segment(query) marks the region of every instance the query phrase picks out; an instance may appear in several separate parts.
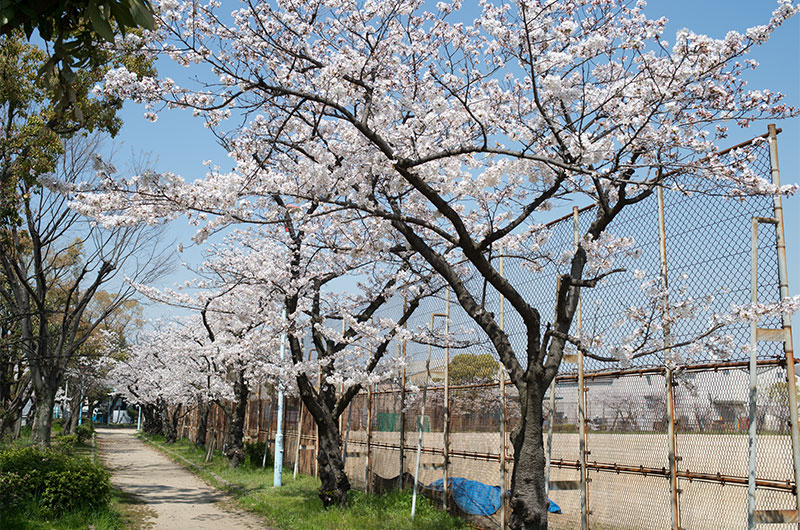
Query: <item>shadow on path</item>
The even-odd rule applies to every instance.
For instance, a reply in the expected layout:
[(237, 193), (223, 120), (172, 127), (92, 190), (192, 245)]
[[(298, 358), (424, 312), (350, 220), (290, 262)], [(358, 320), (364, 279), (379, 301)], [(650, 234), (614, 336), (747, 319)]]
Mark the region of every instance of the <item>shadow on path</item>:
[(220, 503), (230, 500), (228, 496), (211, 487), (164, 455), (136, 438), (134, 430), (111, 429), (97, 428), (100, 454), (112, 472), (112, 482), (122, 490), (134, 496), (156, 514), (156, 519), (150, 522), (153, 528), (199, 530), (242, 529), (265, 528), (265, 524), (255, 516), (246, 512), (229, 510)]

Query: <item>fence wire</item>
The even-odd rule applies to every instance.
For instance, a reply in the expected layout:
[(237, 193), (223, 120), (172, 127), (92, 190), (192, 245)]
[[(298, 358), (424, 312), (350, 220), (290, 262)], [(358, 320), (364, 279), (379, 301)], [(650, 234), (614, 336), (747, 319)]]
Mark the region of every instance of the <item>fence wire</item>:
[[(673, 505), (678, 511), (680, 528), (743, 528), (747, 520), (749, 352), (750, 328), (745, 322), (727, 329), (732, 341), (727, 349), (694, 349), (687, 345), (619, 361), (614, 350), (637, 325), (626, 318), (626, 309), (649, 304), (640, 275), (658, 277), (661, 271), (658, 204), (656, 195), (627, 209), (610, 225), (609, 232), (633, 238), (641, 255), (621, 258), (613, 265), (629, 272), (612, 275), (597, 287), (582, 292), (582, 328), (590, 335), (603, 335), (603, 345), (584, 359), (585, 389), (579, 388), (578, 365), (568, 359), (562, 364), (552, 396), (545, 397), (546, 447), (551, 446), (549, 460), (550, 497), (563, 512), (549, 517), (552, 528), (578, 528), (581, 523), (581, 459), (586, 458), (588, 519), (591, 528), (671, 528)], [(501, 393), (500, 366), (489, 341), (454, 300), (447, 306), (444, 293), (425, 301), (408, 323), (408, 329), (442, 331), (447, 320), (452, 339), (451, 347), (430, 347), (421, 343), (392, 344), (389, 350), (405, 357), (403, 373), (356, 396), (342, 417), (345, 468), (353, 487), (378, 492), (413, 484), (415, 473), (423, 492), (481, 527), (501, 527), (500, 493), (510, 489), (513, 452), (509, 434), (520, 419), (516, 390), (508, 381)], [(680, 344), (704, 333), (710, 316), (750, 302), (751, 218), (775, 216), (773, 197), (731, 199), (664, 191), (666, 258), (671, 301), (701, 300), (690, 318), (676, 319), (670, 330), (672, 344)], [(785, 351), (782, 342), (758, 343), (756, 510), (792, 510), (796, 505)], [(557, 275), (567, 271), (555, 258), (534, 272), (520, 260), (505, 259), (505, 275), (533, 307), (554, 308)], [(292, 467), (296, 457), (300, 473), (315, 474), (315, 428), (308, 412), (303, 415), (299, 452), (296, 443), (300, 412), (297, 399), (288, 398), (285, 421), (285, 465)], [(780, 297), (775, 225), (762, 225), (758, 240), (758, 301), (775, 302)], [(266, 387), (251, 395), (246, 436), (273, 443), (277, 411)], [(486, 484), (496, 510), (482, 515), (455, 500), (455, 478)], [(574, 245), (575, 220), (572, 215), (549, 225), (550, 237), (542, 251), (556, 257)], [(516, 351), (524, 355), (525, 329), (519, 315), (506, 303), (504, 326)], [(474, 296), (497, 316), (501, 312), (499, 295), (477, 280), (471, 283)], [(754, 167), (761, 176), (770, 179), (770, 156), (767, 141), (757, 145)], [(586, 396), (586, 448), (580, 452), (578, 404), (582, 389)], [(224, 418), (216, 413), (208, 430), (223, 445)], [(578, 213), (578, 231), (585, 232), (595, 213), (586, 208)], [(398, 297), (381, 310), (384, 316), (399, 316), (403, 302)], [(677, 491), (672, 495), (670, 449), (673, 429)], [(762, 319), (759, 327), (781, 329), (780, 316)], [(181, 432), (190, 437), (198, 420), (195, 413)], [(656, 339), (666, 340), (660, 324), (650, 331)], [(450, 496), (441, 499), (445, 472)], [(673, 387), (673, 407), (668, 406), (668, 382)], [(446, 395), (449, 402), (448, 430), (445, 425)]]

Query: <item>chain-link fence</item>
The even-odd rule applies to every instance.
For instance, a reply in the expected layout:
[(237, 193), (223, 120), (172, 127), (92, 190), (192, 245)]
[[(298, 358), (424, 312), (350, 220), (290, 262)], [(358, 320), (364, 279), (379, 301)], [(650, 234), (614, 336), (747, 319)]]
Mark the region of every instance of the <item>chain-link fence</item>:
[[(665, 191), (626, 209), (610, 226), (611, 233), (632, 238), (639, 251), (613, 264), (629, 272), (612, 275), (594, 289), (583, 289), (580, 315), (572, 333), (603, 337), (588, 353), (569, 351), (545, 400), (549, 495), (562, 511), (549, 517), (552, 528), (579, 528), (583, 517), (591, 528), (744, 528), (748, 520), (749, 441), (755, 441), (755, 521), (778, 520), (797, 507), (792, 442), (787, 356), (791, 344), (762, 331), (757, 346), (755, 406), (750, 408), (750, 344), (754, 331), (747, 322), (729, 326), (724, 347), (702, 342), (711, 315), (751, 302), (752, 219), (762, 219), (757, 238), (757, 301), (774, 302), (780, 299), (779, 226), (773, 197), (738, 199)], [(513, 451), (509, 434), (520, 417), (516, 389), (505, 379), (492, 346), (458, 304), (445, 293), (424, 301), (408, 324), (409, 329), (449, 332), (447, 344), (438, 347), (410, 341), (390, 347), (406, 360), (396, 378), (361, 392), (342, 416), (345, 467), (353, 487), (377, 492), (418, 483), (422, 492), (482, 527), (499, 527), (508, 511), (501, 493), (510, 488)], [(533, 307), (554, 308), (557, 276), (568, 267), (557, 259), (591, 223), (595, 211), (587, 208), (548, 225), (550, 236), (541, 252), (555, 257), (537, 270), (518, 259), (505, 258), (504, 274)], [(285, 461), (290, 468), (299, 458), (299, 472), (315, 474), (315, 428), (308, 412), (301, 413), (296, 399), (288, 399), (285, 420)], [(523, 352), (526, 332), (519, 315), (488, 286), (474, 280), (473, 294), (500, 319), (516, 351)], [(251, 394), (247, 428), (250, 439), (273, 440), (277, 418), (274, 396)], [(766, 135), (756, 141), (754, 168), (768, 180), (774, 168)], [(637, 343), (630, 338), (643, 324), (662, 349), (630, 348), (622, 356), (618, 345)], [(647, 292), (643, 277), (669, 282), (669, 304)], [(763, 318), (757, 328), (782, 330), (785, 323), (778, 316)], [(402, 309), (402, 300), (394, 300), (383, 312), (397, 316)], [(216, 418), (210, 432), (224, 432), (224, 418)]]

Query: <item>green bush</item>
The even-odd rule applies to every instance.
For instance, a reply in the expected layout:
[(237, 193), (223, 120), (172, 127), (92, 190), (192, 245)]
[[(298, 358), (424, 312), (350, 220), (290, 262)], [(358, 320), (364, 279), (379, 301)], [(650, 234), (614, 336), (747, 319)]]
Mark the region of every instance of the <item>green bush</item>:
[(25, 479), (16, 473), (12, 472), (5, 473), (0, 471), (0, 508), (7, 506), (14, 506), (20, 503), (25, 497), (25, 492), (27, 485)]
[(75, 427), (74, 433), (77, 437), (77, 441), (80, 443), (87, 443), (91, 439), (94, 428), (92, 422), (88, 422), (82, 424)]
[(73, 452), (78, 442), (78, 436), (74, 434), (67, 435), (62, 435), (55, 438), (56, 445), (56, 449), (57, 449), (63, 452), (69, 453)]
[[(260, 467), (264, 458), (265, 442), (256, 441), (258, 442), (251, 442), (245, 443), (243, 448), (248, 460), (252, 466)], [(266, 458), (267, 462), (271, 462), (271, 456), (268, 450)]]
[(0, 452), (0, 508), (10, 507), (29, 500), (40, 499), (44, 508), (56, 514), (80, 507), (92, 508), (104, 506), (108, 503), (112, 491), (108, 472), (100, 466), (83, 457), (75, 456), (53, 449), (42, 450), (34, 446)]
[(111, 489), (108, 473), (99, 466), (87, 462), (89, 466), (80, 466), (58, 472), (51, 472), (46, 475), (45, 487), (41, 496), (44, 506), (57, 513), (84, 507), (97, 507), (106, 505), (110, 499)]

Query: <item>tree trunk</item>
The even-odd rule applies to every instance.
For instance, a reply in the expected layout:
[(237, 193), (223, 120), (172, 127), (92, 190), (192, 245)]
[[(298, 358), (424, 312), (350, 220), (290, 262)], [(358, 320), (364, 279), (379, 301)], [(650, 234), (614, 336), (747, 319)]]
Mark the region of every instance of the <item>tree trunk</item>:
[(164, 434), (166, 443), (171, 444), (177, 442), (178, 434), (177, 430), (182, 405), (177, 405), (173, 410), (171, 414), (169, 408), (166, 404), (162, 404), (162, 413), (161, 411)]
[(65, 425), (65, 430), (67, 434), (73, 433), (77, 427), (78, 423), (81, 413), (82, 403), (76, 403), (78, 404), (71, 407), (70, 412), (69, 421)]
[(18, 438), (21, 425), (22, 415), (24, 406), (31, 396), (32, 384), (28, 378), (18, 385), (16, 396), (12, 399), (4, 403), (4, 409), (0, 411), (0, 440), (2, 440), (10, 430), (12, 439)]
[(512, 474), (510, 507), (512, 511), (508, 527), (513, 530), (534, 529), (546, 530), (548, 525), (548, 511), (549, 506), (544, 483), (545, 454), (543, 442), (543, 411), (542, 407), (544, 394), (534, 377), (528, 378), (528, 391), (524, 397), (526, 401), (522, 408), (523, 413), (519, 423), (514, 429), (511, 436), (514, 449), (514, 466)]
[(15, 440), (19, 438), (20, 436), (21, 429), (22, 423), (22, 413), (18, 414), (15, 422), (13, 426), (12, 439)]
[(207, 401), (200, 399), (198, 402), (198, 424), (194, 442), (197, 447), (204, 447), (206, 443), (209, 413), (211, 408)]
[(66, 414), (66, 419), (62, 433), (66, 435), (73, 433), (78, 424), (78, 420), (81, 414), (81, 409), (82, 403), (80, 402), (81, 394), (79, 388), (78, 390), (69, 403), (69, 407), (64, 409), (69, 411)]
[(344, 469), (340, 445), (341, 439), (336, 419), (331, 414), (325, 413), (321, 420), (315, 418), (319, 432), (319, 451), (317, 456), (321, 485), (318, 494), (325, 508), (333, 506), (347, 507), (347, 495), (351, 487)]
[(160, 412), (160, 408), (152, 404), (142, 405), (143, 419), (144, 417), (143, 428), (142, 426), (144, 432), (149, 435), (158, 435), (163, 434), (163, 424)]
[(230, 467), (235, 468), (241, 464), (244, 458), (243, 446), (244, 428), (249, 390), (245, 378), (244, 370), (240, 370), (234, 385), (234, 398), (235, 402), (227, 441), (226, 454), (229, 460)]
[(38, 446), (45, 448), (50, 447), (53, 410), (55, 402), (55, 388), (52, 392), (46, 388), (36, 390), (36, 405), (31, 434), (31, 441)]
[(8, 433), (12, 433), (11, 439), (14, 439), (13, 433), (13, 429), (18, 421), (21, 419), (21, 410), (19, 409), (4, 411), (0, 416), (0, 442), (4, 439)]
[[(78, 422), (81, 418), (81, 414), (83, 413), (83, 402), (78, 401), (80, 402), (72, 408), (72, 413), (69, 424), (70, 432), (75, 432), (75, 430), (78, 426)], [(80, 399), (80, 393), (77, 398)]]

